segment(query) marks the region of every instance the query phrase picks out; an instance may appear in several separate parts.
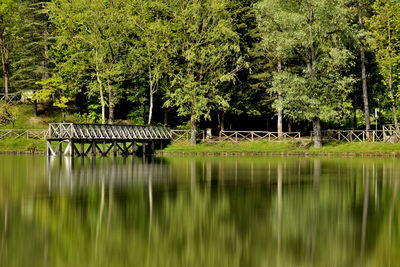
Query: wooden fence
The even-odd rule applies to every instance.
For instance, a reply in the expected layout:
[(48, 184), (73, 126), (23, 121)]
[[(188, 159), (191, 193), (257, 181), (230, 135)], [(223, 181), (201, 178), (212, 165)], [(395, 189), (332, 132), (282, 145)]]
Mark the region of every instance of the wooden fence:
[[(400, 141), (400, 132), (395, 129), (393, 125), (383, 125), (382, 130), (368, 130), (370, 131), (364, 130), (327, 130), (321, 131), (322, 136), (322, 140), (326, 141), (331, 140), (346, 142), (384, 142), (395, 143)], [(313, 137), (315, 132), (311, 132), (311, 140)]]
[(7, 99), (5, 93), (0, 93), (0, 101), (4, 101), (8, 104), (14, 101), (20, 101), (21, 99), (21, 93), (19, 92), (15, 92), (17, 93), (10, 93), (9, 92), (8, 97)]
[[(191, 134), (191, 130), (171, 130), (171, 135), (174, 142), (187, 141), (191, 140), (190, 139)], [(196, 138), (197, 139), (201, 139), (203, 142), (205, 139), (205, 131), (203, 130), (199, 130), (201, 131), (197, 131)]]
[(281, 132), (283, 133), (264, 131), (220, 131), (219, 136), (219, 141), (231, 141), (235, 142), (244, 141), (251, 141), (266, 140), (270, 141), (289, 140), (294, 141), (299, 140), (301, 136), (299, 132)]
[(17, 138), (36, 139), (45, 139), (47, 135), (48, 131), (47, 130), (29, 129), (0, 129), (0, 139), (8, 138), (12, 138), (17, 139)]

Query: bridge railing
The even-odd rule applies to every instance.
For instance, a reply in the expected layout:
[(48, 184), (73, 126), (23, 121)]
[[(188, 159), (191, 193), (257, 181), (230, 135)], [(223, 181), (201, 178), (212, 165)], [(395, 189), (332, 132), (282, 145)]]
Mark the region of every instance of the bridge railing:
[(141, 140), (158, 140), (171, 139), (171, 134), (169, 129), (161, 126), (149, 126), (127, 125), (115, 125), (93, 124), (84, 124), (62, 123), (51, 123), (49, 126), (49, 132), (47, 138), (52, 139), (107, 139), (118, 140), (122, 139)]
[(19, 139), (17, 138), (36, 139), (44, 139), (46, 136), (48, 131), (47, 130), (33, 129), (0, 129), (0, 139), (10, 138)]
[(295, 141), (301, 138), (300, 132), (281, 132), (283, 133), (264, 131), (220, 131), (219, 136), (219, 141), (231, 141), (235, 142), (244, 141), (255, 141), (264, 140), (271, 141), (288, 140)]

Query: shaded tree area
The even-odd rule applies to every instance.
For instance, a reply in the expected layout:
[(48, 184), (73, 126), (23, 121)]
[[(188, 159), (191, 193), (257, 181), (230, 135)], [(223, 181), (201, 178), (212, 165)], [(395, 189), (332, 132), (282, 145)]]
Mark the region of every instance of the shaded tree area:
[[(87, 0), (27, 0), (5, 0), (0, 5), (0, 39), (2, 70), (0, 74), (1, 92), (6, 94), (23, 91), (32, 104), (34, 114), (38, 114), (38, 102), (42, 112), (52, 106), (78, 113), (90, 123), (108, 123), (165, 124), (169, 126), (191, 129), (193, 145), (199, 129), (211, 128), (215, 131), (232, 129), (243, 130), (266, 130), (279, 132), (300, 131), (307, 136), (312, 129), (316, 134), (315, 146), (320, 146), (319, 130), (329, 128), (373, 129), (385, 123), (397, 123), (399, 72), (398, 72), (400, 24), (399, 2), (392, 0), (308, 0), (301, 1), (251, 0), (174, 1), (112, 0), (91, 1)], [(374, 117), (377, 108), (378, 118)]]

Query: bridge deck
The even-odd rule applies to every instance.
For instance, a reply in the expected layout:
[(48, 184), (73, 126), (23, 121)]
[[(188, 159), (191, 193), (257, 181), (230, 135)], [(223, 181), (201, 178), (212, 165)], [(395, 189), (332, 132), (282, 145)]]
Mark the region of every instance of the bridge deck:
[[(99, 153), (104, 156), (111, 152), (115, 155), (120, 151), (122, 155), (137, 154), (137, 143), (141, 144), (140, 148), (143, 153), (152, 153), (157, 145), (162, 148), (164, 144), (168, 143), (172, 138), (170, 129), (160, 126), (117, 125), (82, 124), (64, 123), (54, 123), (49, 125), (49, 130), (46, 137), (47, 141), (47, 155), (52, 156), (56, 155), (58, 150), (58, 154), (70, 155), (72, 156), (77, 155), (84, 156), (91, 154), (94, 156)], [(53, 150), (52, 143), (54, 140), (57, 144), (58, 149)], [(67, 146), (63, 152), (63, 142), (67, 142)]]
[(47, 140), (63, 140), (67, 139), (84, 141), (85, 140), (95, 140), (112, 141), (116, 140), (125, 141), (155, 141), (170, 140), (172, 139), (171, 132), (168, 128), (160, 126), (149, 126), (127, 125), (111, 125), (89, 124), (58, 123), (57, 123), (49, 124), (49, 130)]

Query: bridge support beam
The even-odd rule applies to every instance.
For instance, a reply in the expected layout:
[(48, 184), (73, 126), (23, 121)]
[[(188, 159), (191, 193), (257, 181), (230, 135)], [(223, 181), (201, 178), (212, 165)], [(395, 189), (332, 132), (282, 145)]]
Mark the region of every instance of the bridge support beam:
[[(46, 155), (50, 156), (63, 155), (68, 155), (72, 157), (77, 156), (94, 156), (99, 155), (106, 156), (110, 154), (114, 156), (120, 155), (125, 156), (132, 155), (136, 155), (140, 152), (143, 156), (154, 153), (155, 149), (164, 146), (163, 141), (151, 141), (119, 140), (114, 140), (110, 141), (104, 140), (91, 140), (59, 139), (57, 140), (47, 140)], [(56, 149), (53, 148), (52, 144), (54, 141), (56, 144)], [(67, 143), (67, 146), (63, 145), (63, 142)], [(138, 143), (141, 144), (138, 151)]]

